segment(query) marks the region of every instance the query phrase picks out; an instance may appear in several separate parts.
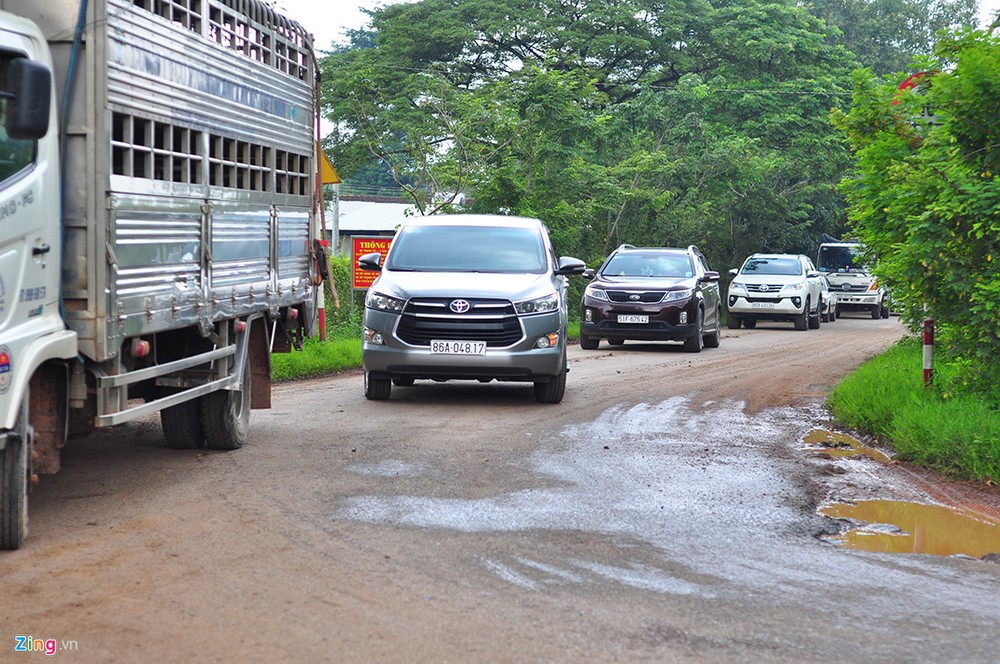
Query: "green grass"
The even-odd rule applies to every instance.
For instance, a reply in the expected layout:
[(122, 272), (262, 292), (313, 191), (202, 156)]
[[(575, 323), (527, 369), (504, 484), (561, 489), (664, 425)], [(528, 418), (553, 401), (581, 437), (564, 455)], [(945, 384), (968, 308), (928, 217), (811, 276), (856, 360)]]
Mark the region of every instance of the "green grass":
[(359, 336), (344, 334), (323, 342), (316, 338), (306, 339), (301, 351), (294, 350), (289, 353), (276, 353), (272, 355), (272, 376), (275, 381), (283, 381), (299, 378), (320, 376), (360, 367), (362, 360), (362, 344)]
[(959, 362), (952, 362), (942, 354), (935, 362), (934, 385), (928, 389), (923, 386), (922, 345), (915, 339), (906, 339), (882, 354), (866, 362), (837, 386), (826, 401), (838, 420), (853, 428), (871, 433), (897, 450), (900, 458), (957, 477), (982, 481), (1000, 482), (1000, 410), (995, 402), (968, 388), (965, 379), (967, 372)]

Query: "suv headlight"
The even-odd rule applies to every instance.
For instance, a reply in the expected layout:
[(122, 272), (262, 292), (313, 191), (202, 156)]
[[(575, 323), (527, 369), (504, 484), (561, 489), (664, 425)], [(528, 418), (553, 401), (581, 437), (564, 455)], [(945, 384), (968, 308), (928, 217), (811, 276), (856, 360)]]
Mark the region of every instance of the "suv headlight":
[(681, 290), (667, 291), (662, 298), (660, 302), (665, 303), (684, 300), (691, 298), (694, 292), (693, 289), (683, 289)]
[(515, 303), (515, 311), (520, 315), (525, 315), (543, 313), (559, 310), (560, 305), (560, 301), (557, 293), (553, 293), (544, 297), (526, 301)]
[(400, 313), (404, 307), (406, 301), (388, 296), (375, 292), (370, 291), (366, 296), (365, 303), (367, 307), (378, 310), (394, 313)]
[(609, 301), (609, 299), (606, 291), (600, 288), (598, 288), (592, 285), (588, 285), (585, 289), (585, 295), (592, 298), (605, 301)]
[(783, 288), (783, 290), (788, 291), (792, 291), (797, 292), (803, 290), (805, 286), (805, 282), (801, 282), (793, 284), (786, 284)]
[(744, 291), (746, 287), (745, 283), (739, 280), (733, 280), (730, 284), (729, 289), (739, 291)]

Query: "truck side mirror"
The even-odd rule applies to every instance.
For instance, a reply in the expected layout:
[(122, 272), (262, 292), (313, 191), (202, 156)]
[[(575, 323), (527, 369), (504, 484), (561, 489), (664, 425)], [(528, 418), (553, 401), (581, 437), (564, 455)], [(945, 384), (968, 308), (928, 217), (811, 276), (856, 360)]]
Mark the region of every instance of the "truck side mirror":
[(5, 128), (10, 139), (36, 140), (45, 136), (48, 132), (51, 104), (52, 75), (50, 70), (42, 64), (23, 58), (17, 58), (10, 62), (8, 73), (8, 88), (3, 96), (7, 97), (6, 118)]

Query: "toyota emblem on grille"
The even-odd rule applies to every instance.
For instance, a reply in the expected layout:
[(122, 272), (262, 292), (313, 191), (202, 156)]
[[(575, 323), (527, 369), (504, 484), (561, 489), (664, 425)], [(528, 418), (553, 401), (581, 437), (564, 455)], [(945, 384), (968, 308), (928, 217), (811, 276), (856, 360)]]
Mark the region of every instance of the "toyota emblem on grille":
[(638, 294), (630, 294), (629, 296), (629, 300), (633, 301), (637, 301), (641, 299), (641, 296)]
[(765, 292), (769, 291), (769, 287), (767, 284), (763, 284), (758, 287), (759, 292)]
[(450, 308), (452, 312), (460, 314), (465, 313), (469, 311), (471, 307), (470, 303), (468, 301), (461, 299), (453, 300), (450, 304)]

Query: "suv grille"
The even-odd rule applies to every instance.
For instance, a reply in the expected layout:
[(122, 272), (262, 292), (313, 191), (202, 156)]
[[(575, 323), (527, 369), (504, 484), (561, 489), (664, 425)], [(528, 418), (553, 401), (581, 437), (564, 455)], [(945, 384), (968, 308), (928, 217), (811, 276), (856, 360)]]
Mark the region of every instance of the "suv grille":
[(488, 347), (506, 347), (518, 342), (523, 336), (521, 325), (513, 306), (508, 300), (466, 299), (470, 306), (467, 312), (458, 315), (450, 310), (450, 304), (459, 298), (429, 298), (409, 300), (402, 313), (397, 330), (397, 336), (408, 344), (426, 346), (433, 340), (485, 340)]
[[(665, 291), (647, 291), (643, 292), (631, 291), (617, 291), (607, 290), (608, 299), (613, 302), (626, 303), (630, 302), (643, 303), (657, 303), (663, 298)], [(632, 299), (633, 295), (638, 295), (640, 299)]]
[(746, 288), (749, 293), (755, 293), (760, 292), (765, 293), (776, 294), (782, 290), (784, 284), (747, 284)]

